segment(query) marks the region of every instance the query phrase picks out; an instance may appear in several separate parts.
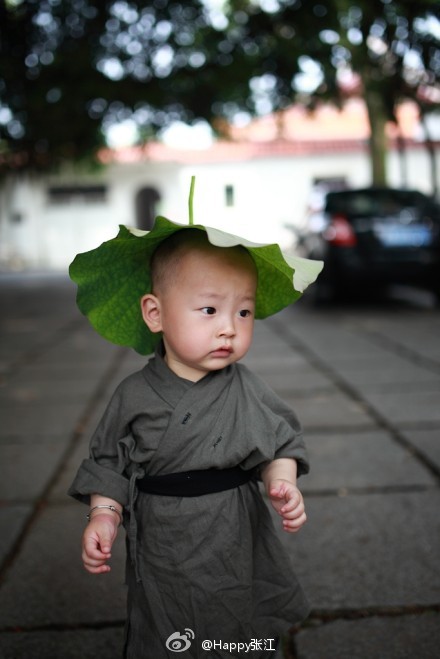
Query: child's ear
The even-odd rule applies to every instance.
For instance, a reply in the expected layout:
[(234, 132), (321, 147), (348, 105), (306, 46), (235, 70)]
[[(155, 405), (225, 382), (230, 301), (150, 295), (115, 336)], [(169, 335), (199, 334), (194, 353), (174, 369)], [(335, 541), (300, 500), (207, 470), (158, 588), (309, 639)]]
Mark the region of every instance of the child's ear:
[(152, 333), (157, 333), (162, 331), (161, 313), (160, 306), (160, 302), (158, 298), (152, 294), (146, 294), (141, 299), (141, 304), (142, 316), (144, 321)]

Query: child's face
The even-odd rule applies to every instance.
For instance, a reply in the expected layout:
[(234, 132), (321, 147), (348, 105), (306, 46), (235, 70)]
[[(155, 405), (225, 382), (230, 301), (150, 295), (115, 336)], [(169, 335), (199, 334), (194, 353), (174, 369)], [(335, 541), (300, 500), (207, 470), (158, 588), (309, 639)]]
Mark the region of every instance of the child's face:
[(251, 258), (245, 253), (210, 246), (185, 253), (179, 262), (177, 276), (155, 296), (149, 295), (143, 299), (144, 319), (151, 328), (146, 316), (145, 302), (149, 297), (157, 302), (155, 331), (162, 331), (166, 352), (166, 363), (179, 376), (192, 381), (197, 381), (213, 370), (219, 370), (241, 359), (249, 349), (252, 340), (257, 280), (256, 270)]

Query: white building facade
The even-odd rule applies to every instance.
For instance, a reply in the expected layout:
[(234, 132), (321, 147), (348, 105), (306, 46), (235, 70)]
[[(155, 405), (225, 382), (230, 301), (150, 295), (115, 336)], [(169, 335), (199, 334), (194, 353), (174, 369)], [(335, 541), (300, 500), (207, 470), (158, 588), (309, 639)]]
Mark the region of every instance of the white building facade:
[[(195, 175), (194, 220), (242, 236), (259, 243), (278, 242), (286, 249), (291, 245), (294, 235), (291, 226), (301, 226), (309, 204), (312, 188), (317, 181), (339, 180), (350, 186), (368, 186), (371, 178), (366, 136), (344, 138), (337, 134), (327, 139), (303, 139), (298, 135), (291, 139), (266, 139), (258, 141), (222, 142), (202, 150), (179, 150), (155, 144), (103, 154), (104, 167), (92, 176), (66, 171), (56, 177), (9, 179), (0, 198), (0, 266), (1, 270), (42, 269), (66, 270), (76, 253), (89, 250), (116, 235), (119, 224), (148, 228), (154, 215), (159, 214), (179, 223), (188, 223), (188, 199), (191, 176)], [(402, 180), (402, 164), (396, 149), (391, 147), (388, 156), (388, 181), (391, 186), (416, 188), (427, 193), (432, 193), (431, 166), (426, 149), (421, 142), (412, 139), (407, 148), (405, 160), (406, 181)]]

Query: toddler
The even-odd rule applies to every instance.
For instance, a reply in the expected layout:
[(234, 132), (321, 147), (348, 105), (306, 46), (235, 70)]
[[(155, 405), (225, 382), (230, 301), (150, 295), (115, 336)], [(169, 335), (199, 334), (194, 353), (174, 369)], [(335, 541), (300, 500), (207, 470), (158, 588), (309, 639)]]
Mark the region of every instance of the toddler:
[[(184, 227), (158, 243), (151, 259), (151, 290), (140, 298), (141, 315), (148, 331), (159, 340), (155, 353), (143, 369), (125, 379), (117, 388), (91, 441), (89, 458), (83, 462), (68, 493), (91, 506), (83, 537), (82, 556), (85, 568), (92, 574), (108, 573), (111, 549), (122, 521), (127, 531), (127, 565), (128, 609), (124, 655), (125, 659), (161, 659), (178, 655), (195, 659), (242, 657), (246, 646), (249, 658), (281, 657), (280, 638), (293, 624), (307, 617), (309, 607), (278, 536), (260, 490), (260, 480), (285, 532), (297, 533), (306, 520), (303, 499), (296, 480), (309, 469), (299, 422), (292, 410), (240, 361), (251, 346), (260, 273), (250, 251), (242, 246), (221, 247), (211, 244), (204, 229)], [(212, 646), (201, 647), (203, 640), (212, 640)]]

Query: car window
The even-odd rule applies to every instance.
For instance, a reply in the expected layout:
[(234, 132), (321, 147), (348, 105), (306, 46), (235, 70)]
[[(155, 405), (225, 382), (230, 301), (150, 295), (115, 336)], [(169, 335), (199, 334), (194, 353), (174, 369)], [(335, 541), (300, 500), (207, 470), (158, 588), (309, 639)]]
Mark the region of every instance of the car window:
[(416, 215), (429, 213), (438, 215), (438, 206), (423, 194), (412, 191), (389, 190), (373, 191), (367, 190), (363, 191), (352, 191), (340, 193), (329, 193), (327, 197), (326, 212), (333, 214), (345, 214), (352, 217), (372, 216), (379, 217), (395, 216), (408, 211), (412, 211)]

